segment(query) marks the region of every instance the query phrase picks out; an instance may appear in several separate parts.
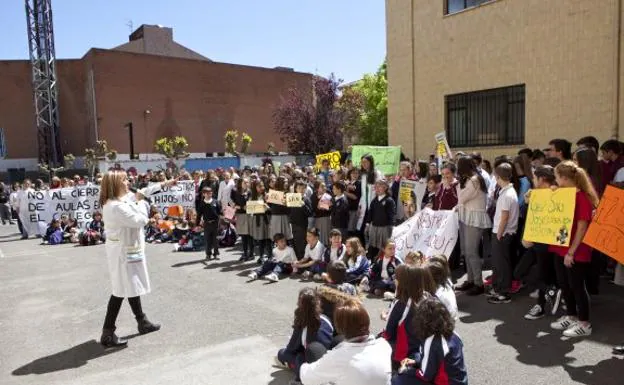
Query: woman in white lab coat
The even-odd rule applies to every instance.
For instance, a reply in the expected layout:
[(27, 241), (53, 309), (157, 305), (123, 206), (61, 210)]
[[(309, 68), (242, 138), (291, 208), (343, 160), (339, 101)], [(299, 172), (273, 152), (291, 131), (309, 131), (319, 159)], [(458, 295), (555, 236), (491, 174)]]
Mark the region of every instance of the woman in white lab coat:
[(128, 343), (115, 334), (115, 323), (120, 310), (123, 299), (127, 297), (138, 324), (138, 330), (140, 334), (146, 334), (160, 329), (160, 325), (151, 323), (142, 311), (140, 296), (149, 293), (151, 289), (145, 256), (145, 244), (144, 227), (148, 222), (147, 205), (143, 204), (142, 199), (156, 192), (173, 181), (156, 184), (141, 190), (134, 195), (129, 193), (125, 171), (109, 171), (103, 177), (100, 190), (100, 204), (102, 208), (103, 219), (106, 224), (107, 241), (105, 247), (111, 281), (112, 294), (109, 301), (100, 343), (106, 347), (122, 347)]

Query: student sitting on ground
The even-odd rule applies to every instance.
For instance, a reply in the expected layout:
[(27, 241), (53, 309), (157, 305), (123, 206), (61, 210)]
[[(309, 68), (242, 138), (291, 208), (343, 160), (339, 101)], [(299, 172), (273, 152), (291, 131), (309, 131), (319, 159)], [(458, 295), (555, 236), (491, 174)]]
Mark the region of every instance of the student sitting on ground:
[[(293, 333), (286, 347), (279, 350), (276, 359), (278, 366), (288, 367), (295, 372), (295, 381), (300, 381), (299, 374), (301, 365), (306, 362), (309, 363), (318, 360), (331, 346), (334, 330), (332, 323), (328, 317), (321, 313), (321, 308), (320, 299), (316, 291), (311, 288), (303, 288), (299, 294), (297, 306), (294, 314)], [(319, 354), (315, 354), (318, 350)]]
[(63, 232), (61, 228), (61, 223), (58, 219), (53, 219), (50, 223), (46, 230), (44, 238), (44, 243), (51, 245), (57, 245), (63, 243)]
[(323, 257), (323, 261), (322, 270), (326, 271), (328, 266), (335, 261), (342, 260), (344, 257), (346, 250), (345, 246), (342, 242), (342, 234), (340, 230), (336, 229), (332, 229), (330, 232), (330, 243), (329, 247), (325, 248)]
[(306, 238), (307, 244), (305, 249), (304, 256), (302, 259), (293, 263), (294, 272), (303, 273), (302, 278), (305, 279), (309, 279), (314, 274), (322, 274), (322, 269), (323, 257), (325, 248), (319, 239), (320, 234), (318, 228), (311, 228), (307, 230)]
[(195, 226), (193, 222), (187, 224), (183, 223), (179, 226), (181, 230), (185, 230), (181, 234), (177, 244), (174, 247), (174, 252), (179, 251), (183, 252), (190, 251), (203, 251), (205, 246), (203, 228), (200, 226)]
[(319, 286), (317, 290), (320, 296), (323, 312), (329, 319), (333, 319), (334, 308), (339, 303), (345, 300), (353, 298), (357, 296), (357, 290), (355, 286), (345, 281), (347, 268), (343, 261), (336, 261), (328, 266), (328, 272), (323, 274), (325, 282), (323, 285)]
[(272, 282), (279, 282), (279, 275), (288, 275), (292, 273), (292, 265), (296, 260), (294, 249), (287, 245), (286, 235), (279, 233), (274, 236), (274, 241), (276, 246), (272, 251), (272, 257), (263, 263), (261, 267), (251, 272), (248, 276), (249, 280), (254, 280), (266, 275), (266, 279)]
[(444, 255), (438, 255), (430, 258), (425, 265), (430, 272), (436, 284), (437, 288), (435, 294), (438, 299), (445, 305), (454, 320), (458, 320), (458, 309), (456, 297), (451, 279), (451, 274), (447, 259)]
[(384, 252), (379, 255), (373, 264), (371, 269), (369, 275), (363, 278), (360, 285), (361, 291), (367, 291), (372, 293), (377, 296), (383, 296), (386, 291), (394, 292), (396, 288), (395, 283), (395, 276), (397, 267), (402, 263), (399, 259), (395, 257), (395, 252), (396, 246), (393, 240), (388, 240), (385, 245)]
[(415, 385), (432, 384), (467, 385), (468, 381), (466, 368), (464, 363), (463, 350), (463, 344), (458, 335), (454, 333), (454, 321), (447, 309), (441, 302), (434, 298), (428, 298), (423, 300), (416, 306), (413, 319), (413, 330), (422, 342), (418, 357), (408, 357), (403, 360), (398, 374), (392, 380), (392, 385)]
[(359, 238), (355, 237), (347, 239), (346, 246), (346, 250), (344, 260), (347, 266), (346, 275), (346, 281), (353, 284), (359, 284), (362, 279), (369, 273), (370, 267), (370, 263), (367, 258), (365, 249), (361, 245)]
[(78, 243), (81, 231), (75, 218), (69, 218), (67, 224), (63, 230), (63, 239), (64, 239), (63, 243)]

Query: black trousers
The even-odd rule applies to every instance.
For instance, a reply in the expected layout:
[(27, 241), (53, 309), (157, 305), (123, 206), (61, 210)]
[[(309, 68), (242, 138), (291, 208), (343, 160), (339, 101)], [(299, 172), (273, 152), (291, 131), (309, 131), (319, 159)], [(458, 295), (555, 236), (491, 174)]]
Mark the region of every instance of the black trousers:
[[(103, 328), (115, 331), (115, 326), (118, 315), (124, 298), (111, 295), (109, 299), (108, 305)], [(137, 321), (139, 321), (145, 317), (145, 315), (142, 310), (141, 300), (139, 296), (127, 298), (129, 303)]]
[(569, 268), (564, 265), (564, 258), (559, 256), (555, 256), (555, 268), (557, 276), (558, 285), (562, 291), (563, 298), (565, 299), (567, 312), (567, 316), (578, 316), (580, 321), (589, 321), (590, 311), (589, 306), (589, 295), (586, 288), (585, 281), (586, 276), (590, 268), (590, 263), (576, 262)]
[(217, 256), (219, 255), (217, 236), (218, 232), (218, 219), (213, 221), (204, 221), (204, 236), (206, 244), (205, 249), (206, 256), (210, 257), (212, 251), (212, 255)]
[(307, 230), (305, 226), (301, 226), (296, 224), (291, 224), (293, 236), (294, 249), (296, 257), (299, 260), (303, 258), (305, 252), (306, 242), (306, 236)]
[(510, 247), (515, 235), (505, 235), (499, 240), (495, 233), (492, 236), (492, 254), (493, 272), (494, 278), (493, 287), (499, 294), (508, 295), (510, 292), (512, 280), (512, 263)]

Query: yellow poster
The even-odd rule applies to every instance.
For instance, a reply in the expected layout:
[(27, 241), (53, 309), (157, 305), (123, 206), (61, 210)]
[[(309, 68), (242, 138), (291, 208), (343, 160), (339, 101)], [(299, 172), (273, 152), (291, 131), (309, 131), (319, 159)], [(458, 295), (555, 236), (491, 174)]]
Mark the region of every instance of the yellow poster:
[(525, 241), (562, 246), (569, 246), (571, 239), (571, 229), (574, 216), (576, 192), (576, 188), (560, 188), (555, 190), (545, 189), (535, 189), (531, 191), (528, 211), (525, 229), (523, 237)]
[(340, 152), (336, 151), (334, 152), (327, 153), (323, 154), (320, 154), (316, 156), (316, 164), (315, 166), (318, 171), (321, 167), (323, 159), (324, 160), (328, 160), (329, 162), (330, 169), (334, 169), (335, 170), (340, 168), (341, 155)]
[(453, 157), (451, 150), (446, 137), (446, 134), (443, 132), (435, 135), (435, 139), (437, 144), (436, 151), (436, 157), (444, 159), (448, 159)]

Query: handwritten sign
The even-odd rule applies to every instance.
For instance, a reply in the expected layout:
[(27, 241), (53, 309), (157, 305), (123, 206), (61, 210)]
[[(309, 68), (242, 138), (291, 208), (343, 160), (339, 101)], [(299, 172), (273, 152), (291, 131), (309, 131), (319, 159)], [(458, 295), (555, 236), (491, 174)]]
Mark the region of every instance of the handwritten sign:
[(285, 193), (280, 191), (274, 190), (269, 190), (268, 194), (267, 195), (267, 203), (275, 204), (280, 205), (284, 205), (284, 201)]
[(395, 175), (399, 169), (401, 149), (399, 146), (369, 146), (355, 145), (352, 150), (352, 160), (355, 165), (359, 164), (361, 157), (367, 154), (369, 154), (373, 156), (375, 163), (375, 167), (381, 171), (385, 175)]
[(335, 170), (340, 168), (341, 154), (337, 151), (328, 153), (316, 155), (316, 169), (319, 170), (321, 169), (322, 163), (325, 160), (329, 161), (329, 165), (330, 169), (334, 169)]
[(325, 210), (329, 211), (330, 210), (331, 202), (330, 200), (323, 200), (319, 201), (319, 206), (318, 204), (319, 209)]
[(396, 244), (396, 253), (402, 259), (409, 251), (420, 251), (427, 257), (438, 255), (450, 256), (457, 242), (459, 225), (457, 214), (453, 211), (447, 210), (434, 211), (427, 208), (418, 213), (414, 216), (398, 226), (394, 227), (392, 234), (392, 238)]
[(246, 202), (246, 213), (249, 214), (263, 214), (266, 212), (266, 208), (264, 200), (260, 200), (254, 201), (251, 200)]
[(570, 243), (571, 229), (574, 216), (576, 192), (576, 188), (560, 188), (555, 190), (545, 189), (533, 189), (531, 193), (525, 229), (523, 239), (527, 241), (562, 246), (569, 246)]
[(608, 186), (604, 193), (596, 212), (583, 240), (584, 243), (608, 255), (618, 261), (624, 264), (624, 189), (619, 189), (612, 186)]
[(236, 209), (228, 205), (226, 205), (223, 209), (223, 214), (225, 218), (229, 220), (233, 220), (234, 217), (236, 212)]
[(295, 208), (299, 207), (303, 207), (304, 203), (302, 194), (298, 193), (287, 193), (286, 196), (286, 206), (289, 207), (295, 207)]
[(453, 156), (445, 134), (446, 133), (442, 132), (435, 135), (436, 147), (436, 154), (438, 158), (447, 159), (452, 158)]

